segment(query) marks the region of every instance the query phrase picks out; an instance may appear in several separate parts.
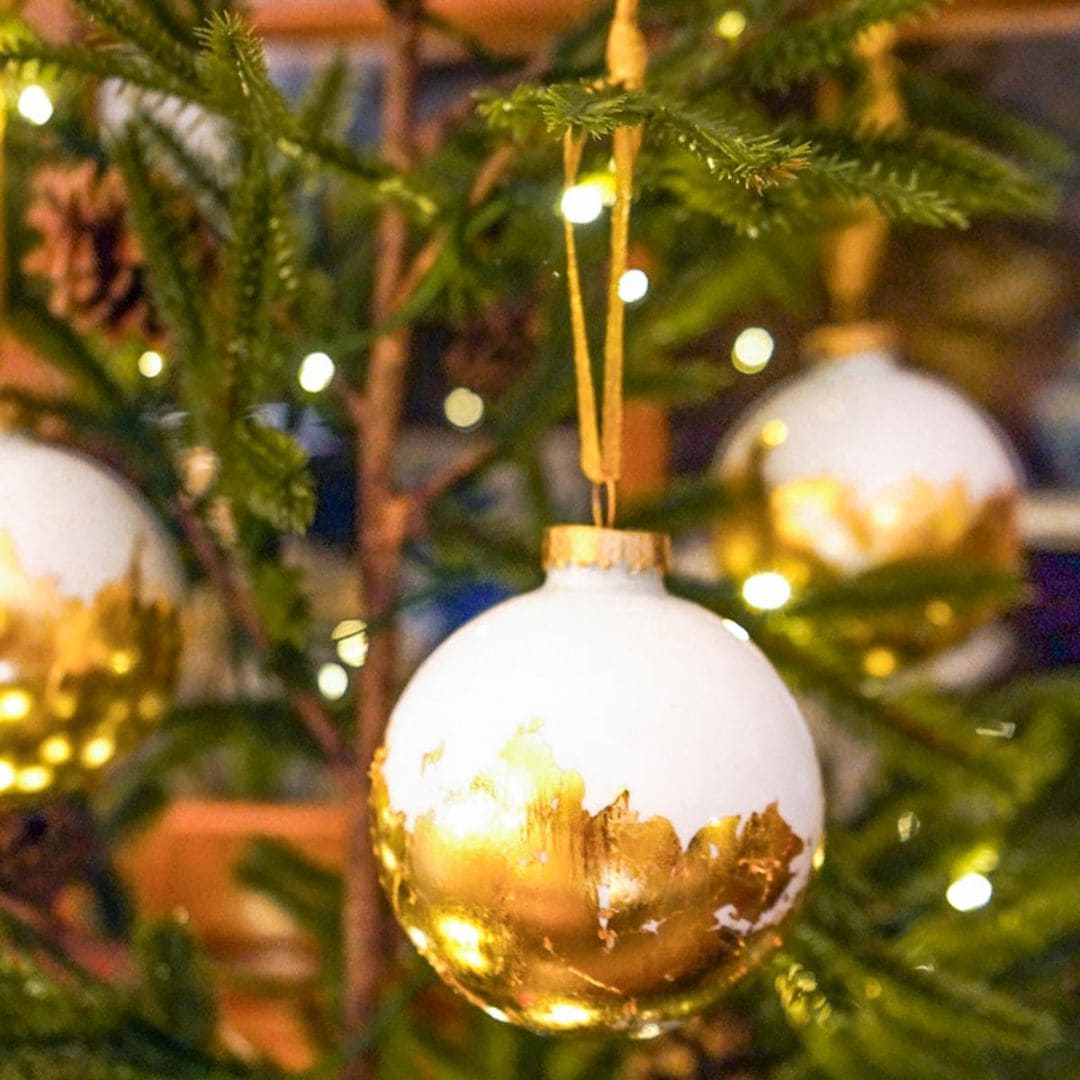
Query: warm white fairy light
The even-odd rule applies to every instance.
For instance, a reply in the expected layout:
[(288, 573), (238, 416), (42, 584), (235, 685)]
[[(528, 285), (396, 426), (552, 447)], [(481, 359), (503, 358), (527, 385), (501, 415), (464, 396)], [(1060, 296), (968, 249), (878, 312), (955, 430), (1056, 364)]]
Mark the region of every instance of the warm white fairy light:
[(36, 84), (31, 84), (23, 89), (17, 100), (17, 110), (22, 117), (34, 125), (41, 126), (47, 123), (53, 115), (54, 111), (53, 103), (44, 88)]
[(341, 622), (333, 629), (332, 636), (339, 659), (350, 667), (359, 668), (363, 666), (367, 658), (368, 646), (367, 624), (361, 619), (349, 619)]
[(444, 401), (443, 410), (447, 421), (455, 428), (461, 431), (470, 431), (478, 427), (484, 418), (485, 406), (483, 399), (479, 394), (465, 387), (457, 387), (448, 394)]
[(619, 280), (618, 294), (622, 301), (629, 304), (638, 302), (646, 296), (650, 287), (650, 282), (647, 274), (641, 269), (633, 268), (627, 270)]
[(749, 327), (741, 332), (735, 340), (732, 351), (732, 362), (736, 369), (745, 374), (754, 374), (764, 369), (772, 358), (775, 348), (775, 342), (771, 334), (763, 327)]
[(562, 215), (573, 224), (589, 224), (596, 221), (601, 216), (604, 206), (604, 190), (599, 183), (587, 181), (567, 188), (562, 197), (560, 207)]
[(155, 379), (163, 373), (165, 368), (165, 361), (163, 355), (155, 350), (147, 350), (140, 355), (137, 362), (137, 367), (140, 374), (147, 379)]
[(317, 675), (317, 682), (320, 693), (328, 700), (333, 701), (339, 700), (347, 693), (349, 685), (349, 675), (345, 668), (336, 663), (326, 663), (321, 666)]
[(792, 588), (790, 583), (781, 573), (770, 571), (755, 574), (744, 581), (742, 588), (743, 598), (750, 607), (765, 611), (777, 610), (785, 605), (792, 597)]
[(319, 393), (325, 390), (333, 380), (336, 368), (334, 362), (330, 356), (324, 352), (313, 352), (304, 357), (301, 363), (298, 374), (298, 381), (301, 388), (308, 393)]
[(741, 10), (732, 9), (725, 12), (718, 17), (714, 25), (716, 35), (727, 40), (734, 40), (741, 36), (747, 25), (747, 18)]
[(970, 872), (953, 881), (946, 892), (946, 899), (953, 908), (961, 912), (974, 911), (987, 905), (992, 897), (993, 887), (988, 878), (978, 872)]

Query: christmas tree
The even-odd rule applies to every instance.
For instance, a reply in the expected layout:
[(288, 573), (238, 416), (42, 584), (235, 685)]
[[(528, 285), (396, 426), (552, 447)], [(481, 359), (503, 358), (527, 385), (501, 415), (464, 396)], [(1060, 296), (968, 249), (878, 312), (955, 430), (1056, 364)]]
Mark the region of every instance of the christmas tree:
[[(671, 575), (670, 586), (753, 638), (820, 726), (829, 811), (827, 855), (781, 945), (701, 1017), (650, 1041), (542, 1036), (491, 1020), (444, 989), (391, 921), (371, 850), (370, 768), (416, 651), (418, 610), (448, 621), (539, 583), (541, 530), (561, 516), (588, 517), (588, 486), (554, 465), (611, 306), (626, 397), (618, 527), (687, 537), (751, 521), (762, 489), (700, 467), (672, 478), (665, 462), (675, 416), (741, 392), (737, 372), (764, 368), (775, 342), (743, 336), (730, 365), (732, 326), (765, 309), (801, 327), (862, 320), (866, 273), (852, 309), (821, 267), (837, 266), (836, 238), (881, 229), (890, 220), (920, 236), (994, 217), (1052, 221), (1065, 154), (1051, 137), (893, 55), (881, 31), (934, 15), (934, 0), (656, 0), (588, 5), (561, 37), (510, 59), (421, 0), (386, 0), (379, 82), (345, 50), (298, 85), (272, 74), (265, 46), (246, 12), (203, 0), (75, 0), (77, 19), (62, 35), (9, 9), (3, 20), (3, 366), (27, 353), (34, 380), (4, 379), (5, 426), (104, 461), (144, 493), (220, 624), (189, 618), (186, 653), (210, 653), (211, 668), (165, 709), (176, 675), (174, 597), (150, 602), (154, 543), (124, 566), (123, 587), (78, 606), (0, 544), (2, 682), (55, 647), (70, 681), (44, 673), (36, 691), (60, 734), (34, 735), (34, 760), (0, 757), (0, 1078), (485, 1077), (1063, 1078), (1077, 1074), (1075, 784), (1080, 679), (1071, 669), (1002, 673), (957, 691), (921, 660), (935, 628), (987, 622), (1031, 600), (1008, 540), (988, 542), (981, 523), (938, 558), (926, 531), (858, 574), (787, 572)], [(322, 799), (340, 826), (335, 869), (267, 827), (225, 870), (302, 931), (307, 967), (236, 969), (204, 950), (197, 918), (147, 916), (116, 858), (184, 792), (216, 788), (239, 800)], [(246, 998), (288, 1004), (311, 1055), (301, 1073), (240, 1038), (216, 1001), (242, 980)], [(0, 695), (0, 735), (39, 716), (23, 684)], [(42, 515), (33, 498), (5, 478), (1, 525)], [(615, 517), (612, 471), (595, 470), (596, 523)], [(49, 539), (104, 562), (91, 527)], [(336, 605), (319, 611), (311, 583), (328, 571)], [(63, 693), (89, 702), (77, 757), (65, 740), (84, 719)], [(424, 49), (433, 36), (456, 58), (447, 75)], [(790, 436), (766, 423), (758, 456)], [(451, 423), (425, 444), (412, 436), (435, 418)], [(30, 619), (10, 582), (33, 584)], [(579, 397), (583, 442), (597, 410)]]

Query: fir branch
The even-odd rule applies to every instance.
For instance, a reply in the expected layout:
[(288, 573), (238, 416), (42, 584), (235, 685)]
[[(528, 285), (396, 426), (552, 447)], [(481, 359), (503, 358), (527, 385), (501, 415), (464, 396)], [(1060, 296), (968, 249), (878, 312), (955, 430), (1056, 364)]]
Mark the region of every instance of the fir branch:
[(909, 68), (901, 73), (900, 80), (911, 121), (918, 127), (930, 125), (982, 143), (1014, 159), (1045, 170), (1051, 174), (1062, 174), (1068, 169), (1073, 159), (1069, 147), (1060, 139), (1043, 129), (1001, 110), (968, 91), (927, 72)]
[(164, 72), (145, 61), (143, 54), (127, 45), (87, 45), (55, 43), (0, 33), (0, 66), (11, 68), (30, 77), (40, 70), (53, 70), (101, 79), (117, 79), (144, 89), (165, 93), (178, 93), (189, 97), (198, 94), (197, 84), (170, 72)]
[(806, 175), (813, 196), (833, 195), (844, 198), (870, 197), (887, 216), (926, 225), (967, 224), (971, 218), (988, 214), (1045, 217), (1053, 213), (1053, 193), (1026, 171), (969, 140), (933, 129), (923, 129), (913, 132), (887, 132), (868, 137), (816, 128), (810, 135), (816, 151)]
[(301, 533), (309, 526), (315, 512), (315, 494), (307, 467), (307, 454), (289, 434), (251, 420), (234, 423), (231, 440), (223, 457), (222, 490), (253, 514), (281, 531)]
[(76, 0), (77, 6), (93, 20), (112, 31), (119, 39), (133, 46), (165, 74), (189, 84), (196, 81), (196, 63), (192, 50), (157, 20), (149, 18), (135, 11), (121, 0)]
[(771, 29), (756, 38), (750, 34), (746, 43), (728, 63), (727, 79), (734, 85), (750, 84), (764, 89), (784, 89), (814, 76), (841, 69), (851, 62), (858, 37), (864, 31), (880, 23), (894, 23), (924, 15), (941, 6), (942, 0), (849, 0), (838, 8), (828, 9), (803, 19), (778, 21)]
[(343, 890), (341, 876), (313, 862), (288, 844), (269, 838), (258, 838), (248, 845), (241, 860), (235, 869), (237, 879), (249, 888), (261, 893), (288, 914), (323, 946), (328, 956), (339, 955)]
[(197, 65), (199, 80), (212, 106), (224, 115), (244, 118), (245, 137), (264, 137), (272, 133), (283, 133), (291, 127), (291, 115), (283, 97), (270, 77), (261, 43), (246, 22), (231, 13), (215, 13), (206, 26), (199, 28), (197, 36), (202, 49)]
[(956, 610), (963, 611), (991, 602), (1013, 607), (1025, 593), (1023, 581), (1014, 574), (974, 569), (944, 567), (933, 561), (924, 563), (914, 562), (890, 565), (861, 575), (855, 580), (822, 586), (805, 593), (786, 606), (784, 614), (791, 617), (833, 617), (839, 615), (872, 615), (907, 609), (921, 611), (930, 601), (943, 600)]
[(216, 1030), (217, 1012), (208, 964), (189, 933), (179, 922), (165, 920), (143, 924), (138, 930), (133, 945), (142, 976), (137, 1001), (140, 1012), (156, 1027), (169, 1032), (182, 1042), (198, 1048), (208, 1048)]
[(143, 147), (148, 159), (167, 173), (173, 174), (219, 219), (227, 213), (229, 200), (227, 192), (213, 166), (197, 155), (190, 145), (171, 127), (162, 123), (150, 113), (145, 112), (138, 118)]
[(138, 122), (133, 122), (112, 147), (112, 157), (124, 176), (133, 219), (141, 241), (157, 307), (175, 335), (178, 351), (187, 362), (197, 366), (204, 352), (206, 333), (198, 284), (186, 265), (184, 254), (189, 237), (166, 211), (170, 195), (153, 175), (147, 161)]
[(789, 142), (770, 134), (757, 134), (740, 129), (733, 123), (722, 119), (707, 105), (666, 105), (660, 98), (647, 98), (653, 106), (649, 113), (650, 134), (674, 144), (702, 162), (709, 174), (715, 178), (734, 181), (758, 193), (793, 179), (807, 164), (811, 144), (805, 141)]
[(113, 378), (85, 338), (77, 333), (67, 322), (56, 317), (43, 304), (20, 288), (12, 292), (9, 309), (6, 313), (6, 321), (11, 331), (19, 340), (50, 361), (55, 367), (71, 378), (81, 392), (89, 397), (88, 406), (115, 410), (120, 408), (126, 399), (125, 391)]

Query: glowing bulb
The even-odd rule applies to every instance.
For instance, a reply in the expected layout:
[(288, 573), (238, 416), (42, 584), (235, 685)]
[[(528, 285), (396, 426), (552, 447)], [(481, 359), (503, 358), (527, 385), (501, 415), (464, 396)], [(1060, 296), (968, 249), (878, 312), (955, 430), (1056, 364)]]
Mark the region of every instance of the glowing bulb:
[(603, 212), (604, 202), (604, 193), (600, 185), (594, 182), (585, 182), (573, 186), (565, 190), (560, 203), (561, 214), (572, 224), (589, 224), (597, 220)]
[(48, 763), (54, 765), (60, 765), (70, 760), (72, 753), (72, 746), (70, 741), (66, 736), (57, 735), (49, 738), (42, 743), (39, 749), (40, 757)]
[(628, 269), (619, 280), (618, 292), (620, 299), (625, 303), (635, 303), (641, 300), (647, 295), (650, 285), (648, 276), (642, 269)]
[(753, 374), (762, 371), (772, 358), (775, 348), (775, 342), (772, 336), (766, 329), (759, 327), (749, 327), (741, 332), (735, 340), (732, 351), (732, 363), (740, 373)]
[(80, 755), (83, 764), (89, 768), (96, 768), (101, 766), (111, 759), (115, 752), (115, 743), (109, 736), (101, 736), (91, 740), (83, 747)]
[(23, 89), (17, 101), (17, 110), (22, 117), (31, 123), (40, 126), (48, 122), (54, 113), (54, 108), (51, 100), (46, 92), (41, 86), (34, 84)]
[(27, 793), (34, 793), (42, 791), (50, 785), (53, 779), (53, 771), (45, 766), (30, 766), (19, 771), (15, 779), (15, 785), (18, 790)]
[(322, 695), (327, 699), (332, 701), (341, 699), (347, 693), (349, 685), (349, 677), (345, 668), (335, 663), (326, 663), (321, 666), (317, 675), (317, 684)]
[(792, 588), (790, 583), (782, 574), (775, 572), (762, 572), (753, 575), (744, 582), (742, 588), (742, 595), (748, 605), (759, 610), (771, 611), (781, 608), (792, 598)]
[(147, 350), (138, 358), (137, 365), (139, 373), (148, 379), (155, 379), (163, 373), (165, 365), (164, 358), (161, 353), (155, 350)]
[(336, 368), (334, 362), (330, 356), (324, 352), (313, 352), (304, 357), (301, 363), (298, 374), (298, 381), (300, 386), (304, 391), (314, 394), (324, 391), (330, 384), (334, 377)]
[(863, 659), (863, 670), (870, 676), (876, 678), (887, 678), (895, 672), (898, 665), (897, 655), (891, 650), (880, 646), (868, 650)]
[(789, 428), (785, 421), (778, 419), (773, 419), (764, 424), (760, 434), (761, 441), (766, 447), (775, 448), (786, 442), (789, 436)]
[(0, 760), (0, 792), (4, 791), (10, 788), (14, 782), (16, 774), (15, 770), (9, 762)]
[(464, 387), (458, 387), (448, 394), (443, 405), (443, 410), (447, 420), (454, 428), (463, 431), (470, 431), (479, 426), (484, 417), (485, 407), (483, 399), (473, 391)]
[(11, 689), (0, 693), (0, 721), (18, 721), (24, 719), (30, 712), (33, 704), (31, 696), (25, 691), (20, 689)]
[(367, 624), (359, 618), (341, 621), (334, 629), (331, 636), (335, 644), (337, 655), (341, 661), (351, 667), (357, 668), (362, 667), (366, 660), (368, 649)]
[(714, 26), (716, 35), (729, 40), (735, 40), (745, 31), (747, 24), (747, 19), (744, 13), (738, 10), (728, 10), (718, 17)]
[(961, 912), (969, 912), (983, 907), (991, 900), (993, 889), (991, 883), (984, 875), (972, 871), (953, 881), (946, 893), (946, 899), (953, 908)]

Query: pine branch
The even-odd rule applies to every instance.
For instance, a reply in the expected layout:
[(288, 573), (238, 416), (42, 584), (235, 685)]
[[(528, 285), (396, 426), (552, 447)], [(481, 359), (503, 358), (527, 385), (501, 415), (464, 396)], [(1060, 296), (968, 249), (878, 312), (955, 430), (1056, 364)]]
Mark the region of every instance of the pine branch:
[(206, 331), (199, 285), (189, 270), (184, 255), (190, 237), (166, 211), (171, 194), (155, 179), (147, 162), (139, 123), (135, 121), (112, 146), (112, 157), (124, 175), (134, 222), (142, 243), (148, 272), (154, 287), (155, 301), (164, 319), (175, 335), (178, 351), (185, 362), (180, 370), (205, 364)]
[(152, 1024), (190, 1046), (205, 1049), (210, 1046), (217, 1025), (217, 1012), (208, 963), (197, 947), (191, 935), (179, 922), (159, 921), (141, 925), (135, 937), (134, 950), (142, 975), (137, 1002), (141, 1014)]
[(89, 397), (88, 404), (114, 410), (121, 408), (126, 398), (124, 390), (113, 378), (87, 341), (65, 321), (58, 318), (36, 299), (20, 289), (12, 292), (9, 309), (5, 317), (10, 330), (19, 340), (39, 354), (48, 358), (58, 369), (71, 378), (81, 392)]
[(943, 0), (849, 0), (837, 8), (829, 9), (802, 19), (784, 19), (756, 39), (751, 31), (745, 44), (732, 59), (724, 60), (728, 67), (727, 78), (734, 85), (750, 84), (763, 89), (784, 89), (809, 78), (843, 68), (853, 61), (855, 43), (862, 32), (880, 23), (896, 23), (927, 14), (942, 5)]
[(163, 27), (159, 21), (145, 17), (119, 0), (75, 0), (77, 6), (96, 22), (112, 31), (121, 40), (133, 46), (165, 74), (189, 84), (196, 81), (196, 65), (191, 51), (183, 41), (178, 41), (176, 35)]

